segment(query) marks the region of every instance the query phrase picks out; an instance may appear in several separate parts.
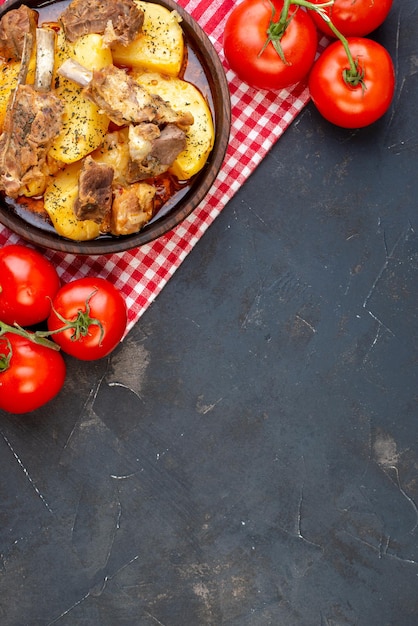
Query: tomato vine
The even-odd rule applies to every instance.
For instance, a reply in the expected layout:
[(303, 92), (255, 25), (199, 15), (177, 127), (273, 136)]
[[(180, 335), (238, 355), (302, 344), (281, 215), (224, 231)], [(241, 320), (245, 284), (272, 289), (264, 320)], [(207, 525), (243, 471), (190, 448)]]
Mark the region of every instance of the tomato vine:
[(41, 331), (29, 331), (23, 328), (17, 324), (11, 325), (7, 324), (0, 320), (0, 338), (7, 333), (14, 334), (29, 340), (31, 342), (56, 351), (60, 351), (60, 347), (54, 342), (48, 339), (47, 336), (51, 333), (44, 333)]
[(274, 22), (276, 10), (272, 4), (272, 15), (270, 24), (267, 33), (267, 37), (264, 48), (271, 42), (279, 55), (283, 62), (286, 62), (280, 42), (281, 39), (292, 17), (288, 17), (291, 5), (303, 7), (318, 14), (326, 23), (334, 35), (342, 44), (346, 53), (349, 65), (349, 69), (343, 69), (343, 78), (346, 84), (350, 87), (355, 88), (359, 85), (365, 90), (364, 77), (364, 68), (361, 68), (358, 59), (354, 60), (350, 50), (348, 40), (336, 27), (329, 16), (324, 9), (333, 5), (336, 0), (329, 0), (320, 4), (314, 4), (306, 0), (284, 0), (284, 5), (279, 20)]

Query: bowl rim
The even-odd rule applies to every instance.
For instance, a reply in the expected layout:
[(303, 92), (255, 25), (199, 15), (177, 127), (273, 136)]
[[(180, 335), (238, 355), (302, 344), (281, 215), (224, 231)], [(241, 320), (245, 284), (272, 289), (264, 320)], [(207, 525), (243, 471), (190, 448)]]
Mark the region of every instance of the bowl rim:
[[(181, 223), (199, 206), (211, 188), (222, 166), (228, 145), (231, 125), (231, 103), (228, 83), (222, 63), (209, 37), (189, 13), (173, 0), (150, 0), (154, 4), (158, 4), (178, 13), (181, 18), (181, 24), (186, 41), (197, 57), (203, 70), (210, 89), (212, 101), (211, 106), (215, 131), (214, 145), (205, 166), (196, 176), (187, 192), (166, 214), (147, 225), (137, 233), (131, 235), (102, 237), (87, 241), (73, 241), (51, 231), (43, 230), (7, 208), (0, 198), (0, 223), (29, 243), (58, 252), (80, 255), (101, 255), (119, 253), (134, 249), (150, 243), (167, 233)], [(8, 0), (0, 9), (0, 18), (7, 12), (24, 4), (34, 9), (47, 7), (52, 4), (56, 4), (58, 0)]]

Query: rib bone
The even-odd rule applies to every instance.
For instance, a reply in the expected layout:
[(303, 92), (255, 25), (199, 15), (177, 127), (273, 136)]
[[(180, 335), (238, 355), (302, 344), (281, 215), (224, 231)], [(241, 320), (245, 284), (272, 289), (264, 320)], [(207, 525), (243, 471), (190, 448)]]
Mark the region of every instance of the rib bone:
[(34, 86), (37, 91), (50, 91), (53, 74), (55, 57), (55, 32), (49, 29), (37, 28), (36, 31), (36, 39), (37, 43), (36, 52), (36, 69)]

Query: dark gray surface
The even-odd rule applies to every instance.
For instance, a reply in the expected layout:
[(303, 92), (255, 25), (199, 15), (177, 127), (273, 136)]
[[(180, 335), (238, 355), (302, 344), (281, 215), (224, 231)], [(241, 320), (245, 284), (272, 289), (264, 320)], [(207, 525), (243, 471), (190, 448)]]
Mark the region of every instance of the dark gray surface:
[(398, 0), (378, 37), (392, 51), (398, 72), (397, 94), (390, 114), (371, 128), (356, 132), (332, 128), (309, 105), (202, 239), (122, 345), (107, 361), (85, 364), (68, 359), (69, 374), (63, 393), (48, 406), (25, 418), (1, 414), (0, 626), (416, 626), (418, 622), (418, 390), (418, 307), (417, 132), (418, 20), (415, 0)]

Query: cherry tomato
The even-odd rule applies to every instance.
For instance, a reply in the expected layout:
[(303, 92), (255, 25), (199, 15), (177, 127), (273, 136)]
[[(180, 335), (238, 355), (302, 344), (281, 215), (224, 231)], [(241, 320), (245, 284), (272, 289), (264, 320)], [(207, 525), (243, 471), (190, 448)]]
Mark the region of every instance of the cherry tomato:
[(124, 334), (127, 323), (127, 314), (126, 305), (123, 297), (113, 284), (103, 278), (93, 277), (87, 277), (70, 282), (59, 289), (53, 301), (51, 313), (47, 321), (48, 331), (60, 331), (50, 336), (65, 352), (81, 360), (93, 360), (101, 358), (107, 355), (118, 345)]
[(336, 125), (347, 128), (359, 128), (369, 125), (378, 119), (386, 112), (390, 105), (394, 94), (395, 80), (393, 63), (389, 54), (385, 48), (373, 40), (362, 38), (348, 38), (348, 45), (354, 61), (358, 63), (359, 70), (364, 73), (363, 80), (356, 86), (349, 86), (344, 79), (344, 70), (349, 70), (349, 64), (346, 52), (341, 42), (337, 41), (328, 46), (316, 61), (311, 71), (309, 79), (309, 86), (310, 94), (315, 105), (324, 118)]
[(64, 383), (66, 371), (64, 360), (59, 351), (35, 343), (25, 337), (10, 333), (6, 333), (0, 337), (0, 408), (11, 413), (20, 414), (32, 411), (42, 406), (58, 394)]
[(303, 9), (294, 5), (290, 7), (288, 24), (280, 42), (285, 60), (283, 61), (270, 41), (264, 49), (268, 36), (269, 25), (271, 20), (277, 24), (283, 5), (282, 0), (244, 0), (231, 11), (226, 23), (224, 33), (224, 52), (231, 69), (245, 82), (256, 89), (279, 90), (301, 81), (308, 73), (314, 61), (318, 41), (316, 28), (308, 13)]
[[(339, 32), (347, 37), (356, 36), (364, 36), (369, 34), (379, 27), (385, 20), (393, 4), (393, 0), (335, 0), (332, 6), (324, 8), (324, 12), (329, 16), (332, 22)], [(311, 15), (318, 28), (324, 33), (328, 35), (334, 36), (326, 21), (316, 12), (312, 10)], [(309, 0), (314, 4), (321, 4), (324, 0)]]
[(22, 326), (30, 326), (40, 323), (49, 316), (52, 299), (58, 290), (60, 283), (58, 275), (54, 267), (47, 259), (34, 249), (21, 245), (16, 244), (6, 246), (0, 249), (0, 320), (10, 325), (16, 323)]

